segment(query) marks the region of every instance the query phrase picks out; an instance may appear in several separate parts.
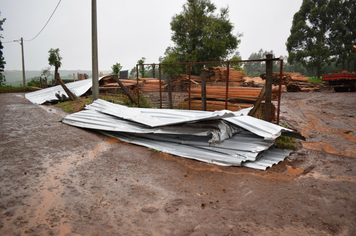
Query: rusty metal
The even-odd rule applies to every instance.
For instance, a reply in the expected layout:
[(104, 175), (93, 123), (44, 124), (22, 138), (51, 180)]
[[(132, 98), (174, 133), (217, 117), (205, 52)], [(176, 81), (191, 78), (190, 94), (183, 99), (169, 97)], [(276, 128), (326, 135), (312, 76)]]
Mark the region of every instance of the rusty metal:
[(226, 85), (226, 89), (225, 93), (226, 91), (225, 102), (225, 108), (227, 111), (228, 100), (228, 96), (229, 80), (229, 68), (230, 62), (227, 62), (227, 72)]
[(137, 106), (140, 107), (140, 97), (139, 92), (140, 94), (139, 89), (139, 80), (138, 69), (138, 65), (140, 64), (136, 64), (136, 71), (137, 85)]
[[(265, 120), (269, 122), (271, 122), (271, 108), (272, 92), (272, 88), (273, 70), (273, 61), (266, 61), (266, 80), (265, 85), (266, 89), (265, 96)], [(266, 59), (268, 59), (272, 58), (272, 54), (267, 54), (266, 57)]]
[(192, 109), (191, 108), (191, 92), (190, 94), (191, 90), (191, 77), (190, 79), (191, 73), (191, 65), (192, 64), (188, 63), (188, 110)]
[[(197, 62), (165, 63), (160, 63), (158, 64), (161, 69), (162, 64), (163, 65), (188, 65), (188, 110), (192, 109), (191, 108), (191, 67), (193, 63), (193, 65), (200, 64), (227, 64), (227, 76), (225, 104), (225, 109), (227, 109), (228, 105), (228, 97), (230, 70), (229, 72), (230, 63), (236, 63), (257, 62), (265, 62), (280, 61), (281, 65), (280, 74), (280, 78), (283, 71), (283, 59), (277, 58), (267, 58), (263, 59), (246, 60), (230, 61), (223, 61), (201, 62)], [(280, 109), (281, 90), (281, 86), (279, 87), (278, 98), (277, 120), (277, 124), (279, 123)], [(153, 65), (153, 63), (151, 64), (136, 64), (137, 84), (137, 88), (139, 84), (138, 75), (138, 66), (141, 65), (143, 66), (148, 65)], [(162, 104), (161, 85), (162, 81), (160, 79), (160, 108), (162, 108)], [(139, 89), (137, 93), (138, 99), (138, 107), (139, 105)], [(161, 79), (161, 70), (160, 68), (159, 75)]]
[(162, 88), (161, 81), (161, 66), (159, 63), (159, 81), (160, 91), (159, 89), (160, 93), (160, 109), (162, 109), (162, 93), (161, 86)]
[(283, 65), (283, 59), (280, 59), (280, 72), (279, 83), (278, 100), (277, 111), (277, 115), (276, 124), (279, 125), (280, 112), (280, 108), (281, 92), (282, 81)]

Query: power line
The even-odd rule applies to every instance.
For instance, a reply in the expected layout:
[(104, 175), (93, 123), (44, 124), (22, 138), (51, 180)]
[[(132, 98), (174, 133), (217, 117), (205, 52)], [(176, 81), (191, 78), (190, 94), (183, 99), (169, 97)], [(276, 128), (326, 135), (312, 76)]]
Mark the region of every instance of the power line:
[[(59, 1), (56, 7), (49, 18), (46, 23), (36, 36), (29, 40), (24, 40), (22, 41), (26, 41), (28, 42), (33, 40), (38, 37), (41, 32), (42, 32), (49, 22), (57, 9), (61, 1), (62, 0), (59, 0)], [(9, 43), (18, 42), (22, 40), (20, 39), (18, 40), (14, 40), (10, 41), (2, 42), (3, 44), (5, 43)]]
[(33, 38), (29, 40), (23, 40), (28, 42), (34, 40), (37, 36), (38, 38), (38, 35), (42, 32), (49, 22), (57, 9), (61, 1), (62, 0), (59, 0), (59, 1), (55, 9), (54, 10), (46, 23), (37, 35)]

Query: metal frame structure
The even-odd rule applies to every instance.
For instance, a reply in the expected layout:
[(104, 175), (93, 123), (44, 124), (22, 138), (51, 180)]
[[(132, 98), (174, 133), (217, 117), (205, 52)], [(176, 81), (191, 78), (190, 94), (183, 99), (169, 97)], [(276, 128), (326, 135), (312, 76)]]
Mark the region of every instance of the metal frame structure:
[[(138, 66), (146, 66), (159, 65), (159, 83), (160, 105), (160, 109), (162, 109), (162, 91), (161, 84), (162, 86), (161, 75), (161, 66), (168, 65), (188, 65), (188, 80), (189, 78), (188, 85), (188, 110), (190, 110), (191, 98), (191, 66), (198, 64), (227, 64), (227, 78), (226, 82), (225, 101), (225, 110), (228, 106), (228, 101), (229, 79), (229, 75), (230, 63), (234, 63), (257, 62), (266, 62), (266, 67), (270, 64), (271, 68), (270, 69), (271, 72), (273, 69), (273, 63), (267, 63), (267, 62), (280, 61), (280, 71), (279, 86), (278, 97), (277, 116), (276, 123), (279, 124), (280, 110), (281, 88), (282, 83), (283, 65), (283, 59), (277, 58), (267, 58), (265, 59), (248, 60), (230, 61), (224, 61), (202, 62), (197, 62), (175, 63), (164, 63), (154, 64), (156, 63), (148, 64), (136, 64), (136, 70), (137, 88), (139, 83), (139, 76)], [(138, 101), (138, 107), (139, 105), (139, 97), (140, 95), (138, 91), (137, 95)], [(267, 79), (272, 80), (272, 75), (270, 76), (267, 75)], [(265, 69), (268, 71), (268, 68)]]

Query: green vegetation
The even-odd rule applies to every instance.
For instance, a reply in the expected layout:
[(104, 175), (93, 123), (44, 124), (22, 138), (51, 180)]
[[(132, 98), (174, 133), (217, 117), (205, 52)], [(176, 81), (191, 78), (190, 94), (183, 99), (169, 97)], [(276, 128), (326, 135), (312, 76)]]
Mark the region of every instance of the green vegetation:
[(293, 138), (285, 136), (279, 136), (275, 141), (276, 147), (282, 149), (286, 149), (295, 150), (299, 149), (295, 146), (296, 141), (295, 138)]
[[(229, 7), (221, 8), (220, 13), (215, 14), (216, 6), (208, 0), (188, 0), (183, 6), (183, 11), (173, 17), (171, 22), (172, 38), (171, 38), (175, 45), (174, 47), (168, 47), (165, 53), (162, 63), (192, 62), (215, 61), (222, 61), (228, 59), (230, 55), (234, 53), (240, 42), (239, 38), (243, 34), (233, 35), (233, 24), (228, 20)], [(191, 74), (199, 75), (203, 66), (202, 64), (192, 66)], [(178, 73), (180, 72), (169, 71), (169, 74)]]
[(350, 64), (354, 63), (354, 70), (356, 70), (356, 54), (351, 52), (352, 46), (356, 44), (356, 39), (355, 35), (356, 29), (356, 5), (354, 0), (337, 1), (331, 0), (309, 0), (303, 2), (301, 8), (294, 16), (290, 35), (286, 44), (289, 55), (288, 59), (288, 63), (299, 62), (310, 71), (315, 71), (318, 78), (325, 72), (325, 68), (333, 62), (337, 65), (342, 65), (343, 68), (350, 68)]
[(24, 92), (28, 92), (33, 91), (32, 89), (28, 88), (24, 89), (21, 83), (19, 86), (15, 86), (7, 85), (0, 86), (0, 93), (9, 93)]
[[(275, 144), (277, 148), (283, 149), (296, 150), (299, 148), (295, 146), (296, 140), (297, 139), (281, 135), (275, 140)], [(288, 128), (288, 126), (284, 124), (281, 124), (279, 125), (285, 128)]]
[[(69, 113), (73, 113), (83, 109), (86, 105), (91, 104), (93, 100), (91, 95), (87, 97), (80, 97), (79, 99), (75, 100), (70, 100), (63, 102), (58, 103), (53, 106), (59, 107), (64, 111)], [(113, 103), (127, 106), (132, 107), (137, 107), (137, 104), (132, 103), (125, 94), (109, 94), (103, 95), (101, 94), (99, 98)], [(153, 107), (149, 100), (142, 95), (140, 95), (140, 107), (151, 108)], [(137, 99), (137, 95), (134, 95), (134, 98)]]
[(32, 81), (27, 82), (27, 86), (32, 87), (30, 86), (35, 87), (41, 87), (39, 86), (40, 84), (40, 79), (39, 77), (35, 77), (30, 80)]
[(308, 82), (318, 83), (322, 83), (322, 78), (314, 77), (308, 77)]
[(117, 63), (115, 64), (111, 67), (112, 69), (112, 73), (115, 74), (119, 74), (119, 73), (121, 70), (123, 66), (122, 67), (120, 63)]
[(145, 78), (146, 67), (143, 65), (141, 64), (144, 64), (146, 59), (147, 58), (143, 57), (141, 59), (137, 61), (137, 64), (140, 64), (139, 69), (140, 74), (141, 72), (141, 78)]

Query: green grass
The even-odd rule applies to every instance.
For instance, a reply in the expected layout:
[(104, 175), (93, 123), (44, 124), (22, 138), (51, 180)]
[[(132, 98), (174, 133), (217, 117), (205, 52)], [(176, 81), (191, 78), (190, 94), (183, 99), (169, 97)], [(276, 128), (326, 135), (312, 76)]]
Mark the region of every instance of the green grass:
[[(90, 97), (80, 97), (78, 100), (61, 102), (54, 105), (54, 106), (59, 107), (64, 111), (68, 113), (73, 113), (78, 111), (82, 109), (87, 105), (93, 103), (92, 96), (88, 96)], [(132, 106), (137, 107), (137, 105), (132, 103), (125, 94), (111, 94), (107, 93), (109, 94), (100, 94), (99, 98), (117, 104), (128, 106)], [(141, 95), (140, 98), (140, 107), (151, 108), (153, 107), (148, 99)], [(134, 95), (135, 99), (137, 99), (136, 95), (135, 97)]]
[[(287, 137), (288, 136), (284, 136), (280, 135), (275, 141), (275, 143), (276, 147), (282, 149), (297, 150), (298, 148), (299, 147), (295, 146), (296, 140), (295, 138)], [(288, 126), (284, 124), (281, 124), (279, 125), (285, 128), (288, 128)]]
[(296, 140), (297, 139), (285, 136), (279, 136), (275, 141), (276, 147), (282, 149), (296, 150), (299, 149), (295, 146)]
[(322, 83), (322, 78), (312, 77), (306, 77), (308, 78), (308, 82), (317, 83)]
[(19, 86), (3, 85), (5, 86), (0, 86), (0, 93), (10, 93), (23, 92), (27, 92), (34, 91), (29, 88), (27, 86), (25, 90), (23, 87), (24, 86)]

